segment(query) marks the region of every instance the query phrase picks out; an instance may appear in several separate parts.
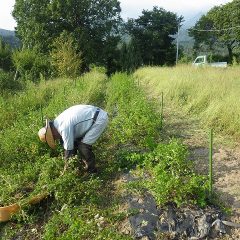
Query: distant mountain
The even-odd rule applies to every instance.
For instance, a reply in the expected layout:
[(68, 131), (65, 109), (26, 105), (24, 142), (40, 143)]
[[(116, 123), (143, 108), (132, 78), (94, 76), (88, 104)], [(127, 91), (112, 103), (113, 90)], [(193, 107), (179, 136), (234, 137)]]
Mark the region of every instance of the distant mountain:
[(190, 37), (188, 34), (188, 29), (187, 29), (183, 27), (179, 30), (179, 45), (183, 47), (185, 51), (188, 51), (193, 48), (194, 42), (194, 38)]
[(0, 39), (1, 37), (3, 41), (8, 44), (12, 47), (14, 48), (18, 48), (20, 45), (20, 40), (15, 36), (15, 32), (13, 31), (2, 29), (0, 29)]
[(199, 12), (198, 14), (194, 15), (190, 14), (184, 17), (184, 22), (182, 23), (182, 27), (186, 29), (193, 27), (200, 18), (205, 14), (207, 13), (203, 12)]
[(2, 29), (0, 29), (0, 35), (5, 37), (6, 36), (15, 36), (15, 32), (13, 31)]
[(179, 45), (180, 45), (185, 49), (183, 50), (188, 51), (193, 48), (194, 43), (194, 39), (188, 35), (188, 29), (189, 29), (194, 26), (199, 19), (206, 13), (202, 12), (199, 12), (198, 14), (193, 16), (191, 15), (187, 16), (186, 20), (183, 22), (181, 27), (179, 31)]

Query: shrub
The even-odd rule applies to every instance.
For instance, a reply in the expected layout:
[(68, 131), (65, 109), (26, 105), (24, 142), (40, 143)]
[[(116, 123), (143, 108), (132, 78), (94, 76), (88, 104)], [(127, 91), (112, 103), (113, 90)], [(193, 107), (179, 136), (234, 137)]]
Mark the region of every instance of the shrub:
[(19, 73), (21, 78), (26, 81), (27, 80), (34, 82), (39, 82), (41, 77), (48, 77), (50, 74), (51, 70), (49, 66), (49, 61), (48, 56), (45, 55), (40, 53), (33, 49), (25, 49), (23, 50), (14, 52), (13, 54), (13, 58), (14, 64)]
[(13, 64), (12, 65), (11, 55), (12, 57), (12, 52), (10, 46), (4, 43), (0, 37), (0, 69), (2, 68), (3, 70), (8, 71), (12, 68)]
[(14, 74), (10, 72), (6, 72), (0, 69), (0, 92), (2, 93), (6, 91), (12, 91), (17, 90), (21, 88), (21, 85), (19, 81), (14, 81)]
[(80, 70), (82, 63), (81, 53), (78, 53), (74, 45), (74, 41), (72, 37), (66, 32), (64, 32), (54, 41), (53, 45), (53, 49), (51, 53), (51, 62), (52, 64), (55, 68), (59, 76), (64, 77), (76, 77), (80, 72)]

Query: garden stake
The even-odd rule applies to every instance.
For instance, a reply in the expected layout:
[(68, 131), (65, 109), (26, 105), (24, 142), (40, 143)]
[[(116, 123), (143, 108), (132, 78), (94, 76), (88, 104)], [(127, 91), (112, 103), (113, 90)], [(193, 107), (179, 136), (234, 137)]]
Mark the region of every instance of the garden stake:
[(40, 108), (41, 116), (41, 121), (43, 125), (44, 123), (43, 116), (42, 105), (43, 104), (40, 104)]
[(210, 129), (209, 140), (209, 187), (210, 199), (212, 196), (212, 192), (213, 178), (212, 180), (213, 176), (212, 160), (213, 146), (213, 131), (214, 130)]
[(163, 126), (163, 91), (161, 94), (161, 112), (160, 123), (160, 127), (162, 130)]

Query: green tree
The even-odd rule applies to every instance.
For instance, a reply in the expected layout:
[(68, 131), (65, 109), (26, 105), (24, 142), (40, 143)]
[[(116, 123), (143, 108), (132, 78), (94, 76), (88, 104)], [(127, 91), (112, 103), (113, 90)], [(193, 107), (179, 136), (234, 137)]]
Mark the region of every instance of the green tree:
[(55, 38), (59, 37), (62, 32), (65, 31), (72, 34), (74, 39), (78, 44), (78, 52), (82, 52), (84, 63), (87, 67), (91, 63), (106, 65), (107, 67), (113, 55), (108, 52), (111, 50), (115, 51), (119, 39), (118, 34), (118, 28), (121, 21), (120, 12), (121, 11), (120, 4), (117, 0), (106, 0), (102, 1), (96, 0), (45, 0), (41, 1), (35, 0), (28, 1), (24, 0), (16, 0), (13, 15), (17, 23), (17, 34), (22, 41), (25, 47), (34, 47), (45, 53), (49, 51)]
[(46, 52), (49, 48), (51, 41), (55, 36), (56, 33), (52, 30), (51, 12), (49, 6), (50, 0), (44, 0), (40, 1), (34, 0), (29, 1), (27, 0), (16, 0), (14, 5), (13, 16), (17, 23), (16, 33), (24, 47), (30, 49), (34, 48), (43, 52)]
[(120, 60), (121, 70), (126, 72), (129, 73), (130, 73), (137, 69), (142, 63), (142, 61), (140, 53), (138, 50), (138, 49), (134, 43), (135, 42), (131, 40), (131, 41), (127, 43), (125, 42), (122, 44), (121, 49), (120, 56)]
[(76, 77), (80, 72), (81, 65), (82, 63), (81, 54), (77, 52), (74, 42), (73, 38), (65, 32), (64, 32), (59, 36), (61, 37), (56, 38), (53, 44), (53, 48), (51, 54), (51, 61), (52, 65), (56, 68), (57, 71), (59, 76), (68, 77)]
[(152, 11), (143, 10), (141, 15), (137, 20), (130, 19), (127, 24), (127, 29), (134, 43), (138, 47), (144, 64), (162, 65), (167, 64), (173, 64), (175, 61), (176, 50), (173, 43), (174, 39), (173, 35), (177, 33), (178, 25), (182, 22), (183, 18), (182, 17), (178, 18), (176, 14), (167, 11), (161, 8), (154, 7)]
[(13, 55), (13, 59), (14, 65), (18, 72), (20, 76), (20, 77), (23, 81), (26, 80), (34, 82), (38, 82), (40, 80), (41, 76), (46, 77), (48, 77), (50, 73), (49, 66), (50, 65), (48, 56), (41, 54), (35, 49), (22, 49), (24, 50), (19, 50), (14, 52)]
[(223, 48), (227, 49), (229, 57), (229, 62), (232, 62), (234, 49), (235, 49), (239, 46), (240, 40), (240, 0), (234, 0), (226, 4), (214, 7), (205, 15), (203, 15), (195, 25), (194, 27), (189, 30), (189, 35), (195, 38), (195, 49), (200, 49), (204, 45), (208, 46), (209, 50), (214, 52), (219, 47), (223, 53)]
[(12, 52), (11, 48), (7, 43), (6, 45), (0, 37), (0, 69), (2, 69), (6, 71), (11, 71), (9, 70), (13, 67), (12, 60)]

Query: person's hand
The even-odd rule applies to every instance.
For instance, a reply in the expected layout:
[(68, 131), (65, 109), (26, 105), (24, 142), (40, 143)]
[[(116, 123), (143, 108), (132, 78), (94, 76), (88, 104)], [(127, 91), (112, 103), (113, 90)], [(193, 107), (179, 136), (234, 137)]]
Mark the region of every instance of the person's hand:
[(66, 160), (73, 156), (73, 150), (64, 150), (64, 159)]
[(73, 150), (64, 150), (64, 162), (65, 162), (64, 166), (63, 171), (62, 171), (60, 176), (62, 176), (64, 174), (68, 167), (69, 163), (68, 159), (69, 161), (69, 157), (70, 158), (74, 156), (73, 154)]

